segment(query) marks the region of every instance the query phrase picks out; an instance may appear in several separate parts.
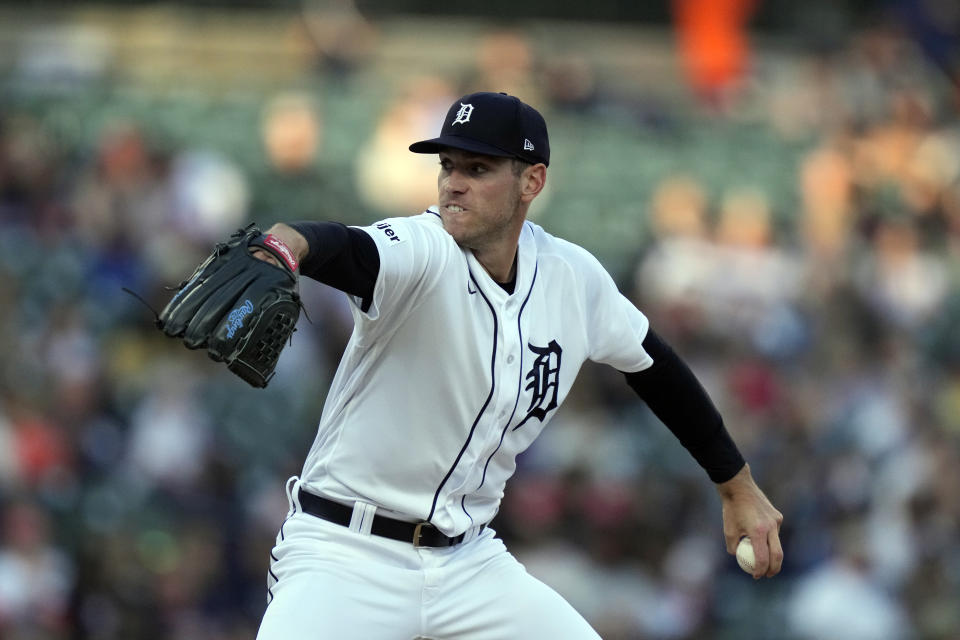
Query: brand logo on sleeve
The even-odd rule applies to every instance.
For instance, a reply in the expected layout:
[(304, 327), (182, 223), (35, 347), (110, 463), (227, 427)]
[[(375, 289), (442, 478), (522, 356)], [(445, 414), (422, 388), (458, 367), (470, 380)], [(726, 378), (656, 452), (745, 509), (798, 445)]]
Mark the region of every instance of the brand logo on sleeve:
[(392, 242), (402, 242), (402, 240), (395, 230), (391, 226), (389, 223), (383, 222), (375, 225), (376, 228), (381, 230), (389, 239)]
[(230, 312), (228, 316), (227, 325), (227, 338), (232, 339), (238, 329), (242, 328), (244, 323), (245, 318), (253, 312), (254, 308), (251, 300), (246, 299), (241, 305)]

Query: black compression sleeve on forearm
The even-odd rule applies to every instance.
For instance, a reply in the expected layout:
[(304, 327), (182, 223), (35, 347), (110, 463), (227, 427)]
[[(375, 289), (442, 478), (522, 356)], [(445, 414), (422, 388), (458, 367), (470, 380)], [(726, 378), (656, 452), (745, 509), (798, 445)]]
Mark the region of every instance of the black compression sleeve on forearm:
[(746, 463), (725, 427), (722, 418), (704, 389), (688, 366), (653, 330), (649, 329), (642, 345), (655, 363), (646, 370), (624, 374), (629, 385), (647, 404), (653, 412), (673, 433), (716, 484), (731, 479)]
[(365, 309), (369, 306), (380, 267), (379, 254), (375, 241), (364, 231), (335, 222), (303, 221), (288, 224), (306, 238), (309, 248), (308, 255), (300, 261), (301, 274), (363, 299)]

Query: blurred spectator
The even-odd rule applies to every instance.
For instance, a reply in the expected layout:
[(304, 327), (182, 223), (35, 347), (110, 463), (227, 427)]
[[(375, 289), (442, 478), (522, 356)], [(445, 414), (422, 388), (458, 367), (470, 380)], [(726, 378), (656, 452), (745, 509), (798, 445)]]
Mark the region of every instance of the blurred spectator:
[(302, 4), (302, 25), (304, 34), (312, 46), (318, 70), (339, 78), (345, 78), (356, 72), (375, 55), (379, 34), (377, 27), (362, 16), (357, 7), (355, 0), (309, 0)]
[[(314, 219), (335, 216), (346, 223), (360, 223), (365, 212), (355, 189), (352, 177), (352, 156), (347, 158), (334, 157), (327, 143), (329, 136), (321, 96), (303, 91), (285, 91), (266, 96), (259, 112), (259, 140), (263, 155), (253, 159), (249, 175), (252, 192), (249, 210), (251, 218), (264, 228), (279, 219), (290, 220)], [(350, 154), (359, 150), (356, 140), (349, 140)]]
[(664, 314), (677, 332), (689, 329), (691, 322), (698, 326), (702, 321), (698, 299), (700, 283), (708, 276), (710, 269), (708, 253), (711, 247), (708, 235), (707, 218), (707, 199), (702, 185), (690, 176), (674, 176), (661, 181), (657, 186), (649, 208), (654, 244), (646, 252), (636, 272), (636, 291), (640, 300), (648, 301), (654, 312)]
[(450, 104), (456, 97), (449, 82), (439, 77), (425, 76), (410, 81), (386, 107), (370, 139), (363, 144), (357, 157), (357, 188), (364, 202), (381, 215), (409, 215), (420, 212), (435, 203), (437, 166), (433, 157), (410, 154), (408, 147), (411, 141), (436, 136), (436, 123), (442, 121)]
[[(578, 52), (544, 31), (469, 26), (429, 32), (435, 67), (400, 73), (390, 29), (366, 20), (353, 2), (309, 2), (297, 18), (313, 39), (322, 87), (225, 87), (225, 79), (194, 89), (105, 77), (113, 51), (109, 30), (44, 29), (21, 38), (18, 59), (0, 71), (0, 349), (0, 521), (0, 638), (249, 638), (263, 610), (266, 557), (286, 507), (281, 480), (298, 471), (352, 321), (342, 294), (309, 282), (302, 289), (313, 325), (303, 322), (269, 389), (251, 393), (221, 368), (157, 335), (143, 306), (119, 291), (124, 285), (160, 302), (222, 235), (249, 219), (327, 218), (353, 224), (420, 211), (435, 200), (433, 159), (408, 153), (409, 141), (430, 137), (463, 83), (516, 93), (564, 113), (551, 141), (584, 161), (551, 168), (553, 197), (537, 218), (547, 229), (569, 223), (575, 236), (613, 228), (621, 245), (601, 246), (597, 255), (627, 263), (624, 290), (687, 357), (720, 407), (729, 428), (785, 515), (786, 564), (777, 580), (757, 587), (724, 552), (710, 483), (617, 376), (586, 365), (580, 391), (519, 463), (494, 526), (531, 570), (576, 604), (607, 638), (953, 638), (960, 626), (960, 338), (960, 127), (954, 88), (899, 27), (880, 20), (867, 29), (818, 43), (814, 53), (784, 42), (749, 44), (743, 29), (755, 5), (749, 2), (710, 4), (710, 12), (737, 5), (716, 40), (680, 43), (686, 53), (726, 51), (690, 71), (714, 104), (744, 108), (704, 114), (683, 101), (674, 76), (631, 82), (634, 50)], [(673, 129), (638, 128), (623, 107), (662, 98)], [(673, 56), (668, 33), (645, 32), (643, 55)], [(937, 25), (956, 40), (951, 3), (925, 2), (915, 8), (948, 17)], [(626, 258), (617, 253), (639, 236), (646, 243)], [(564, 53), (538, 60), (540, 47)], [(702, 5), (678, 1), (679, 13)]]
[(731, 190), (721, 204), (715, 230), (708, 229), (705, 195), (701, 187), (688, 177), (662, 182), (651, 207), (656, 240), (638, 267), (636, 289), (643, 300), (668, 313), (678, 331), (694, 327), (693, 333), (707, 332), (719, 338), (752, 340), (758, 349), (773, 354), (792, 352), (800, 346), (802, 331), (792, 307), (801, 293), (803, 269), (797, 257), (774, 244), (769, 203), (761, 193), (750, 189)]
[(139, 488), (144, 492), (156, 487), (179, 493), (196, 487), (203, 473), (210, 444), (210, 420), (195, 396), (199, 380), (180, 363), (155, 363), (157, 370), (156, 385), (134, 410), (131, 415), (127, 469), (131, 489)]
[(544, 62), (544, 93), (550, 104), (560, 110), (566, 110), (583, 113), (597, 106), (600, 99), (598, 81), (595, 70), (590, 63), (583, 55), (565, 52), (550, 56)]
[(28, 501), (16, 501), (5, 505), (2, 515), (3, 535), (0, 551), (0, 627), (5, 637), (22, 638), (61, 637), (68, 628), (67, 610), (70, 592), (74, 582), (74, 568), (65, 552), (53, 544), (48, 516), (39, 506)]
[(948, 267), (942, 259), (920, 249), (919, 240), (913, 221), (906, 219), (885, 219), (877, 221), (872, 240), (874, 248), (854, 275), (857, 285), (865, 299), (874, 307), (879, 316), (897, 326), (907, 329), (913, 329), (931, 317), (941, 305), (948, 290)]
[(863, 531), (843, 531), (839, 541), (843, 546), (835, 557), (800, 580), (788, 603), (787, 620), (789, 632), (804, 640), (817, 640), (830, 637), (840, 637), (855, 640), (899, 640), (911, 637), (906, 613), (898, 601), (870, 578), (868, 561), (864, 558), (861, 548), (863, 538)]
[(281, 173), (296, 173), (307, 170), (316, 159), (322, 146), (323, 122), (312, 100), (304, 94), (289, 93), (276, 96), (266, 105), (263, 116), (261, 134), (270, 164)]
[(513, 29), (493, 29), (482, 34), (477, 44), (475, 63), (475, 68), (468, 73), (460, 89), (461, 95), (478, 91), (500, 91), (517, 96), (530, 104), (543, 104), (539, 92), (540, 88), (535, 79), (536, 59), (532, 44), (524, 33)]
[(854, 222), (854, 200), (853, 173), (850, 159), (842, 148), (843, 141), (838, 137), (827, 141), (807, 154), (799, 168), (799, 185), (802, 202), (802, 211), (798, 225), (801, 236), (811, 264), (821, 278), (834, 279), (851, 240), (850, 235)]
[(237, 228), (243, 226), (249, 217), (248, 207), (249, 189), (246, 178), (237, 166), (219, 153), (194, 148), (177, 155), (171, 163), (170, 188), (173, 207), (171, 222), (196, 237), (198, 242), (216, 242)]
[(38, 400), (22, 396), (7, 395), (6, 400), (6, 408), (11, 427), (15, 454), (17, 458), (15, 466), (19, 473), (18, 485), (30, 489), (37, 490), (68, 471), (73, 463), (73, 454), (68, 432), (62, 426), (55, 423), (37, 406)]
[(746, 24), (757, 6), (756, 0), (673, 0), (672, 5), (679, 43), (680, 57), (693, 90), (705, 106), (723, 111), (733, 106), (738, 91), (745, 82), (751, 61), (750, 48), (747, 39)]
[(78, 180), (72, 208), (75, 212), (75, 223), (81, 236), (89, 245), (104, 248), (105, 252), (124, 250), (134, 246), (148, 245), (152, 233), (162, 227), (169, 209), (168, 195), (163, 181), (165, 168), (163, 158), (154, 155), (139, 124), (133, 121), (119, 120), (108, 122), (101, 131), (94, 162), (83, 167), (83, 172)]

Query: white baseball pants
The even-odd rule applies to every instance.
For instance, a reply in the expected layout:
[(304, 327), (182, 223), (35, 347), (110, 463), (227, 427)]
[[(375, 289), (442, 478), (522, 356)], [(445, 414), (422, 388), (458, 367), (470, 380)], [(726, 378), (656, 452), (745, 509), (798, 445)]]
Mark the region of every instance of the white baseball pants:
[(419, 637), (434, 640), (513, 640), (518, 639), (583, 640), (600, 638), (587, 622), (557, 593), (528, 573), (489, 528), (450, 548), (415, 548), (411, 543), (370, 535), (302, 513), (297, 498), (298, 483), (287, 483), (291, 510), (281, 529), (272, 553), (268, 582), (268, 605), (257, 636), (258, 640), (412, 640)]

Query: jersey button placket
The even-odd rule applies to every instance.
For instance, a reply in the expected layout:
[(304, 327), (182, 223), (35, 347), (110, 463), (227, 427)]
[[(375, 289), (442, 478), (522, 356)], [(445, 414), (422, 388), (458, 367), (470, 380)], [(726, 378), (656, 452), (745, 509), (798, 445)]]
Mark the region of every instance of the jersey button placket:
[[(520, 337), (516, 331), (517, 319), (517, 305), (511, 297), (502, 308), (503, 326), (503, 347), (504, 359), (503, 376), (504, 383), (501, 387), (501, 392), (498, 398), (499, 411), (497, 412), (498, 422), (507, 419), (514, 407), (517, 393), (516, 384), (519, 362)], [(502, 423), (497, 430), (497, 438), (499, 441), (499, 432), (502, 427)]]

